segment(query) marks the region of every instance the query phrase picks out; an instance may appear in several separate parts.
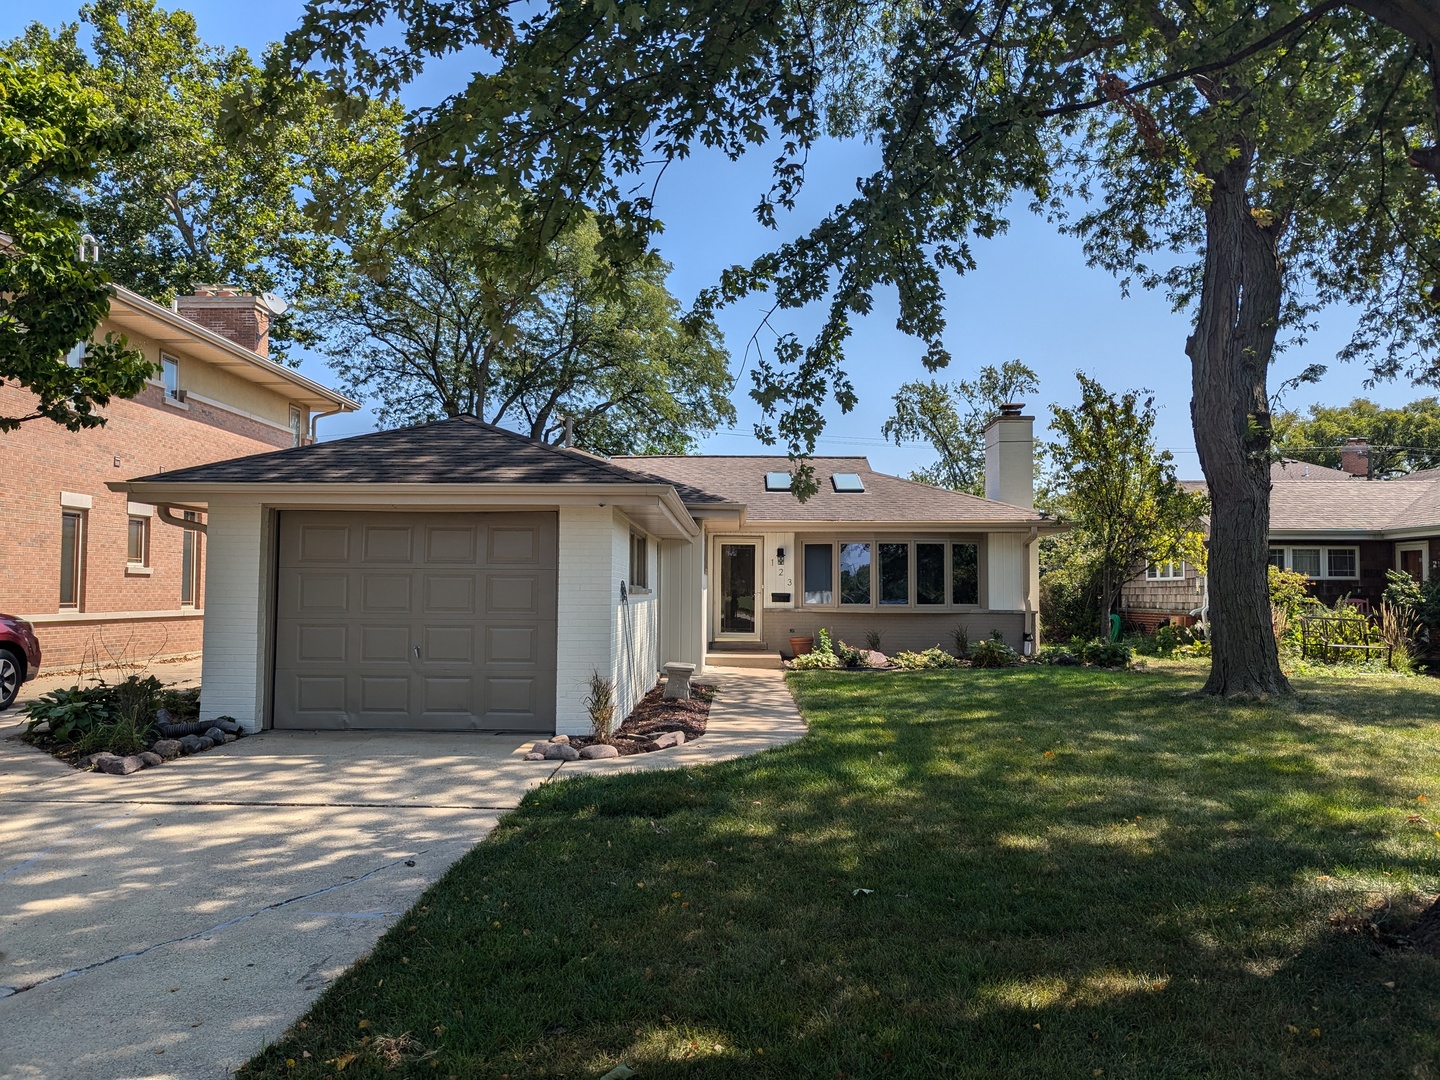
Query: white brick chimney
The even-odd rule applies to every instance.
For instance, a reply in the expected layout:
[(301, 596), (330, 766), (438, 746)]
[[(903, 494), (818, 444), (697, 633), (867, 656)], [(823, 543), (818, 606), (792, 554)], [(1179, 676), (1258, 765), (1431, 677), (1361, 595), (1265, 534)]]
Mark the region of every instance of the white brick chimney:
[(987, 424), (984, 430), (986, 444), (985, 487), (986, 498), (1029, 509), (1033, 508), (1034, 484), (1034, 453), (1033, 416), (1022, 415), (1024, 405), (1020, 403), (1001, 404), (999, 414)]

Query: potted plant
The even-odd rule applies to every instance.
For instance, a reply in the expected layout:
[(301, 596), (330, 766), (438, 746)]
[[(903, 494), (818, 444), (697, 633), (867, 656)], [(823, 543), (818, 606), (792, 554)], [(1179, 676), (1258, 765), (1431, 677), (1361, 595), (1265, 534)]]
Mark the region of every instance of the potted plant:
[(810, 653), (814, 650), (814, 640), (813, 636), (793, 636), (788, 639), (790, 647), (794, 656), (798, 656)]

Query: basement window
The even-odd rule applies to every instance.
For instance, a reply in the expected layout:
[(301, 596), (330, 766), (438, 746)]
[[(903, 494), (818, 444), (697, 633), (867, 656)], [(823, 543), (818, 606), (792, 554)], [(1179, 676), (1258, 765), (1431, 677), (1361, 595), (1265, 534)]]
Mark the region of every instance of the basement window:
[(863, 493), (865, 489), (861, 476), (856, 473), (838, 473), (831, 476), (833, 490), (838, 493)]
[(792, 488), (792, 475), (787, 472), (766, 472), (765, 477), (765, 491), (770, 492), (789, 492)]

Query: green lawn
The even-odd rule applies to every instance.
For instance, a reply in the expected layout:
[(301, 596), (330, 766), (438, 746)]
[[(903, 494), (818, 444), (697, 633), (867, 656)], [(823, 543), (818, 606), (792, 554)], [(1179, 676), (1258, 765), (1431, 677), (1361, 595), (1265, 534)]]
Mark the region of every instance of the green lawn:
[(686, 772), (571, 780), (536, 791), (318, 1002), (303, 1024), (241, 1071), (242, 1078), (331, 1076), (598, 1077), (622, 1061), (643, 1077), (1257, 1077), (1440, 1077), (1440, 959), (1385, 947), (1345, 927), (1378, 914), (1398, 927), (1440, 889), (1440, 684), (1427, 679), (1305, 677), (1296, 704), (1234, 708), (1191, 696), (1201, 680), (1192, 672), (1121, 673), (1033, 668), (892, 675), (814, 673), (791, 677), (812, 732), (802, 743), (758, 757)]

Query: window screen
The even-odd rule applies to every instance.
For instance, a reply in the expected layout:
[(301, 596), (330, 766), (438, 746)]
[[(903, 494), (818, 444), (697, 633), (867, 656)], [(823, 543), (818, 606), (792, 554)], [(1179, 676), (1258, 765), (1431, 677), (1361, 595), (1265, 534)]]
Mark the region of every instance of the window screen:
[(840, 601), (842, 605), (867, 605), (871, 603), (871, 545), (867, 543), (845, 543), (840, 545)]
[(879, 543), (880, 590), (879, 603), (883, 605), (904, 605), (909, 603), (909, 543)]
[(945, 594), (945, 543), (917, 543), (915, 547), (916, 555), (916, 605), (944, 605), (946, 601)]
[(834, 548), (829, 544), (804, 544), (804, 604), (829, 605), (834, 603), (834, 579), (833, 570)]
[(974, 544), (957, 543), (952, 546), (952, 603), (958, 605), (979, 603), (978, 577), (978, 546)]

